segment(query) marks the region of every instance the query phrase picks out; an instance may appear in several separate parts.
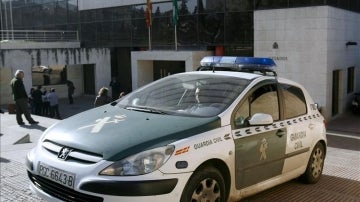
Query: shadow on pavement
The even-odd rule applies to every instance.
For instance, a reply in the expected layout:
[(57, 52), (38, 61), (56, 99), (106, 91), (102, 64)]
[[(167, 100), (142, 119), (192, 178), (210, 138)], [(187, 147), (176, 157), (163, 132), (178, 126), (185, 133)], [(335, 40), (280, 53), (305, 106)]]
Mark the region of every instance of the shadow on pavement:
[(359, 201), (359, 196), (360, 185), (359, 181), (348, 179), (327, 175), (322, 175), (321, 179), (315, 184), (305, 184), (297, 180), (293, 180), (270, 189), (253, 196), (251, 196), (238, 202), (244, 202), (285, 201), (299, 201), (303, 202), (322, 201), (335, 201)]
[(11, 161), (5, 158), (0, 157), (0, 163), (9, 163)]

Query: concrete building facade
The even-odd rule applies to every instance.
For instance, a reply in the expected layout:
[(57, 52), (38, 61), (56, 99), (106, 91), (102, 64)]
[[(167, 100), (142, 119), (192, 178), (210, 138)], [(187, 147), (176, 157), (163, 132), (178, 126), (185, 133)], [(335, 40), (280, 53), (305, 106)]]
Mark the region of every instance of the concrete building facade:
[(264, 10), (254, 12), (254, 56), (270, 57), (274, 58), (278, 66), (278, 72), (280, 76), (299, 82), (309, 91), (315, 101), (321, 107), (324, 114), (328, 119), (347, 110), (353, 97), (355, 92), (360, 91), (360, 14), (358, 13), (328, 6)]

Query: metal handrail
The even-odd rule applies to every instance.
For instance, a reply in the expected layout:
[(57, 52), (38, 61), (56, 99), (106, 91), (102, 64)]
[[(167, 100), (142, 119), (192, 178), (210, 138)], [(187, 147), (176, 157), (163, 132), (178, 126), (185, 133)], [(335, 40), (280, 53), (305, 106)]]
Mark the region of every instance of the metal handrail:
[(6, 30), (0, 30), (0, 39), (1, 41), (8, 40), (22, 40), (26, 41), (43, 42), (67, 41), (79, 41), (78, 32), (79, 31), (58, 30)]

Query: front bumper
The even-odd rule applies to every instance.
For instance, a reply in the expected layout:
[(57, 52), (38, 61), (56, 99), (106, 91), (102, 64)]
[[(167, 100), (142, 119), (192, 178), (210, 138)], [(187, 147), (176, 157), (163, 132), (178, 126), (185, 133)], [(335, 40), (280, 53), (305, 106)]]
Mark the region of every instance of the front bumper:
[[(99, 171), (111, 164), (111, 162), (102, 161), (92, 164), (73, 161), (65, 161), (54, 158), (54, 155), (41, 147), (37, 147), (27, 154), (26, 163), (28, 170), (28, 175), (31, 182), (31, 188), (35, 194), (49, 201), (129, 201), (134, 202), (139, 201), (179, 201), (183, 190), (192, 172), (177, 173), (173, 172), (166, 174), (158, 170), (145, 175), (135, 176), (104, 176), (98, 175)], [(76, 175), (73, 188), (64, 186), (64, 185), (39, 175), (39, 166), (40, 162), (44, 163), (49, 166), (59, 170), (68, 172)]]
[(192, 173), (174, 174), (173, 178), (148, 180), (126, 181), (95, 180), (82, 183), (78, 188), (74, 189), (68, 188), (28, 171), (28, 175), (31, 182), (30, 187), (32, 191), (40, 197), (45, 199), (48, 201), (91, 201), (98, 202), (107, 201), (105, 202), (120, 201), (138, 202), (147, 201), (179, 201), (183, 190)]

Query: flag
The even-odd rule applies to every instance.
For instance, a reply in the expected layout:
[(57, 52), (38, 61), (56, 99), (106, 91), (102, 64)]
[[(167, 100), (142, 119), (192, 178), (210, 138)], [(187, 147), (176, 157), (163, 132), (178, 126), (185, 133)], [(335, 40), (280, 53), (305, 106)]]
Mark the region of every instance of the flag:
[(146, 15), (146, 21), (147, 27), (150, 27), (152, 24), (152, 20), (151, 16), (152, 12), (152, 5), (151, 0), (147, 0)]
[(178, 17), (178, 7), (177, 0), (173, 0), (173, 22), (175, 26), (177, 25)]

